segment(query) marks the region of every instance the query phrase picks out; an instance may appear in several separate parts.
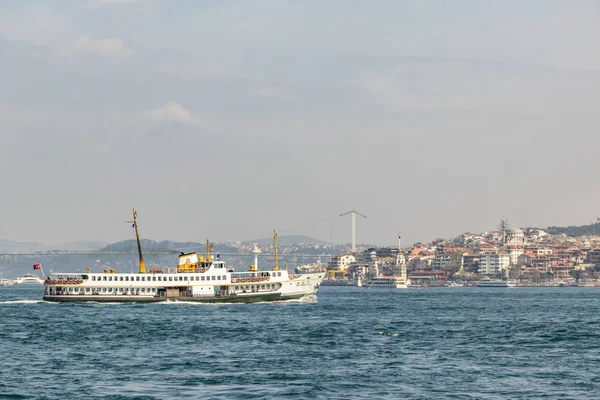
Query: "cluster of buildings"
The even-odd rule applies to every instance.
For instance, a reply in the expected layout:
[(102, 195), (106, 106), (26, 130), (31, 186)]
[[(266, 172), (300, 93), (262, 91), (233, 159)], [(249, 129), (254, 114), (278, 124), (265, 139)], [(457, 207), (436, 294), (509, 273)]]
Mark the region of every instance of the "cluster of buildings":
[(584, 281), (593, 281), (600, 276), (600, 236), (569, 237), (563, 234), (552, 235), (539, 228), (529, 228), (507, 227), (504, 219), (499, 230), (477, 234), (466, 232), (451, 240), (437, 239), (428, 244), (418, 243), (409, 248), (395, 247), (370, 248), (350, 254), (339, 254), (332, 257), (327, 266), (331, 279), (355, 279), (359, 276), (366, 278), (374, 276), (398, 274), (404, 267), (408, 272), (408, 276), (413, 284), (442, 284), (450, 280), (467, 282), (478, 280), (484, 277), (518, 280), (525, 283), (540, 284), (552, 282)]

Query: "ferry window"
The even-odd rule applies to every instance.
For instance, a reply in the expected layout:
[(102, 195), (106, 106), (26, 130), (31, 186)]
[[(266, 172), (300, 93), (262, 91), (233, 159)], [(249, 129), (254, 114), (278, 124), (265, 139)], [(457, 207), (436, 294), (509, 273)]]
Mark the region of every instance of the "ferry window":
[(118, 278), (120, 279), (118, 280), (123, 281), (123, 277), (122, 276)]
[(212, 276), (212, 279), (213, 281), (217, 279), (216, 278), (215, 276)]
[(154, 281), (156, 281), (156, 277), (155, 276), (151, 279)]
[(136, 281), (139, 281), (140, 279), (140, 278), (138, 275), (136, 278)]
[(173, 277), (169, 277), (169, 281), (172, 281), (173, 279)]
[(144, 281), (145, 281), (145, 277), (142, 277), (141, 280)]
[(226, 280), (227, 278), (228, 277), (224, 276), (223, 275), (222, 280)]
[(107, 281), (107, 277), (105, 275), (103, 278), (103, 281)]
[(92, 276), (92, 281), (95, 281), (96, 279), (96, 277), (94, 276)]
[(125, 281), (129, 281), (129, 277), (127, 275), (125, 278)]
[(205, 276), (202, 276), (201, 279), (201, 281), (204, 281), (205, 280)]

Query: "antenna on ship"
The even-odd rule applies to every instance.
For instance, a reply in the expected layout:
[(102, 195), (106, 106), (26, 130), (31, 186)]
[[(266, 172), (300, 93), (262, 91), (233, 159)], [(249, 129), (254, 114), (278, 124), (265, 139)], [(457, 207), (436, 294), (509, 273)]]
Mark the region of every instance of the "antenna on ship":
[(273, 230), (274, 238), (274, 247), (275, 265), (274, 270), (278, 270), (279, 269), (278, 265), (277, 246), (277, 234), (275, 230)]
[(139, 273), (146, 273), (146, 269), (141, 248), (140, 238), (138, 229), (137, 220), (137, 211), (134, 209), (132, 209), (133, 215), (133, 221), (125, 221), (132, 224), (133, 222), (133, 226), (135, 229), (137, 244), (139, 256)]

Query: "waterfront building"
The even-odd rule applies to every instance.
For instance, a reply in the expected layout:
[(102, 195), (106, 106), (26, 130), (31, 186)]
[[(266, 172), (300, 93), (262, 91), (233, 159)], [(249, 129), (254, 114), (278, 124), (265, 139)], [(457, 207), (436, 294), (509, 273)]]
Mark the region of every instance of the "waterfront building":
[(328, 269), (338, 271), (345, 271), (351, 263), (356, 261), (356, 259), (353, 255), (347, 254), (339, 254), (332, 257), (331, 258), (328, 264)]
[(488, 244), (484, 244), (478, 247), (478, 249), (480, 254), (489, 253), (496, 253), (498, 250), (499, 249), (495, 246)]
[(410, 282), (417, 284), (425, 284), (434, 282), (438, 283), (442, 283), (448, 281), (448, 275), (447, 271), (427, 269), (429, 270), (423, 270), (413, 271), (409, 274), (409, 278)]
[(562, 263), (559, 263), (552, 265), (552, 271), (555, 279), (565, 279), (570, 278), (570, 274), (571, 268), (569, 265)]
[(524, 253), (532, 257), (532, 258), (536, 258), (542, 256), (549, 255), (553, 253), (553, 249), (551, 247), (541, 246), (535, 246), (533, 247), (529, 247), (525, 248)]
[(587, 252), (586, 261), (591, 264), (598, 265), (600, 264), (600, 249), (594, 249), (594, 250)]
[(348, 276), (356, 278), (356, 277), (361, 276), (365, 277), (368, 275), (369, 269), (369, 262), (357, 261), (356, 262), (352, 262), (348, 267), (347, 274)]
[(430, 268), (430, 267), (432, 260), (428, 257), (415, 257), (417, 258), (413, 258), (408, 262), (407, 267), (410, 270), (422, 270)]
[(367, 260), (371, 259), (372, 252), (375, 252), (375, 255), (379, 258), (397, 258), (399, 251), (398, 247), (373, 247), (364, 251), (362, 257), (363, 260)]
[(479, 254), (466, 253), (462, 255), (462, 266), (465, 271), (470, 272), (476, 271), (479, 261)]
[(508, 267), (510, 263), (510, 259), (508, 254), (503, 252), (486, 252), (480, 254), (479, 265), (479, 273), (489, 275), (501, 273), (503, 271)]
[(517, 257), (517, 260), (516, 265), (525, 266), (529, 267), (530, 266), (532, 265), (532, 258), (530, 255), (523, 253)]

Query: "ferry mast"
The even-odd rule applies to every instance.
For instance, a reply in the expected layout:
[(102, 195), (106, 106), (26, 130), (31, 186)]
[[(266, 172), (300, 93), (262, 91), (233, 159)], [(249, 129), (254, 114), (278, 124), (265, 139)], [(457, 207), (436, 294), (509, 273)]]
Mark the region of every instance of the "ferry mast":
[(274, 270), (279, 270), (278, 262), (277, 249), (277, 234), (275, 230), (273, 230), (274, 249), (275, 265)]
[(140, 238), (138, 229), (137, 220), (137, 211), (134, 209), (132, 209), (133, 215), (133, 221), (128, 221), (129, 223), (133, 222), (133, 226), (135, 229), (137, 244), (139, 256), (139, 273), (146, 273), (146, 269), (144, 260), (141, 248)]

